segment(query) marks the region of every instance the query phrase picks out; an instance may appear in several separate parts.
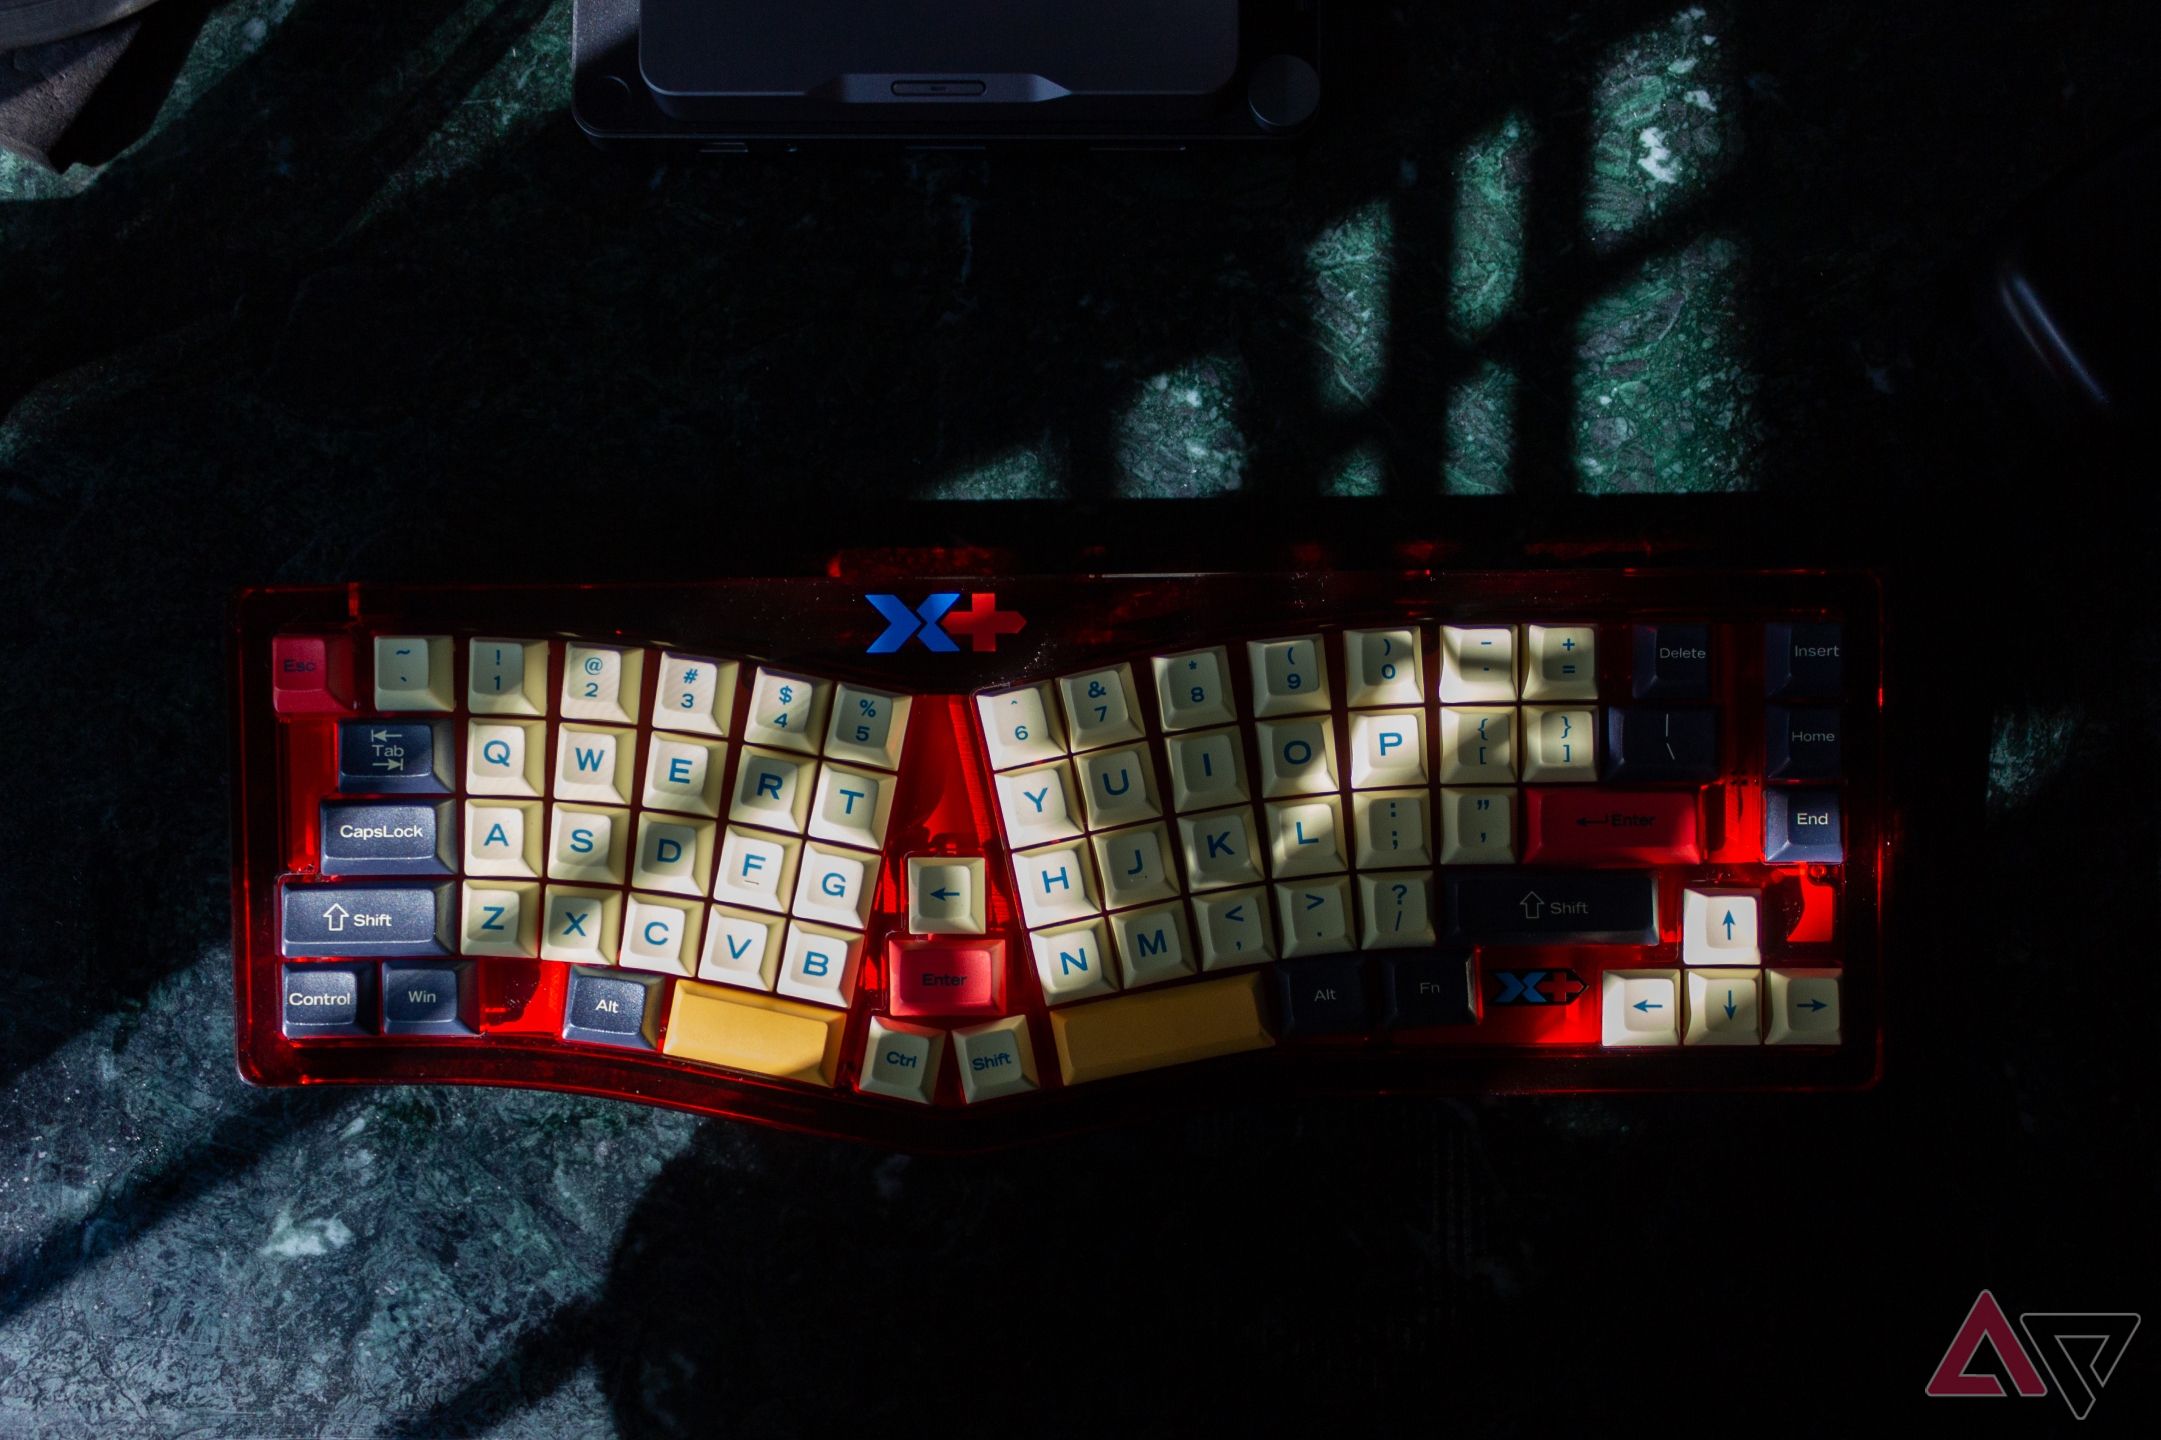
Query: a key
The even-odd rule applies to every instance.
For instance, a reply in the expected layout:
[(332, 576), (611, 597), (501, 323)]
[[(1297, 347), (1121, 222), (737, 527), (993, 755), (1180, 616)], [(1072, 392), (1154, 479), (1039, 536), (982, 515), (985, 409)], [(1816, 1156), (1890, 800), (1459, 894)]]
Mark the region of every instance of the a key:
[(1752, 1045), (1760, 1043), (1759, 971), (1752, 969), (1692, 969), (1687, 972), (1688, 1007), (1683, 1043), (1689, 1045)]
[(1112, 965), (1107, 928), (1100, 916), (1035, 932), (1029, 936), (1036, 971), (1046, 1004), (1055, 1006), (1116, 991), (1118, 981)]
[(552, 810), (546, 869), (550, 879), (607, 884), (622, 884), (627, 874), (629, 811), (585, 806), (557, 805)]
[(1202, 971), (1217, 971), (1262, 963), (1277, 958), (1266, 889), (1256, 886), (1195, 896), (1192, 903), (1197, 924)]
[(777, 916), (718, 903), (710, 908), (705, 925), (705, 937), (696, 973), (699, 980), (770, 992), (776, 983), (786, 922)]
[(1365, 1032), (1370, 1024), (1363, 960), (1355, 954), (1323, 957), (1285, 963), (1274, 968), (1277, 1008), (1277, 1034), (1284, 1039)]
[(1229, 682), (1228, 655), (1223, 646), (1155, 657), (1152, 663), (1163, 731), (1172, 732), (1232, 723), (1238, 718)]
[(1768, 1025), (1765, 1043), (1777, 1045), (1838, 1045), (1841, 1041), (1840, 996), (1841, 972), (1829, 969), (1772, 969), (1766, 972)]
[(1349, 877), (1336, 875), (1274, 886), (1282, 957), (1287, 960), (1312, 955), (1346, 952), (1356, 948)]
[(1443, 706), (1439, 713), (1440, 737), (1440, 778), (1444, 785), (1508, 784), (1517, 777), (1515, 734), (1518, 713), (1514, 708)]
[(450, 792), (452, 758), (450, 725), (441, 721), (348, 720), (337, 725), (337, 789), (344, 794), (446, 794)]
[(804, 842), (799, 837), (732, 825), (724, 833), (714, 882), (713, 899), (754, 909), (783, 912), (794, 891), (796, 870)]
[(727, 818), (734, 822), (802, 834), (807, 823), (817, 763), (813, 760), (778, 751), (748, 747), (743, 748)]
[(1660, 865), (1701, 863), (1702, 855), (1696, 790), (1642, 791), (1584, 787), (1534, 787), (1524, 790), (1526, 840), (1524, 854), (1525, 863), (1555, 865)]
[(896, 937), (889, 943), (887, 967), (888, 1002), (892, 1013), (899, 1016), (997, 1015), (1003, 1009), (1002, 980), (1005, 964), (1004, 941), (992, 940), (971, 943), (944, 939), (907, 940)]
[(621, 892), (550, 884), (544, 891), (540, 957), (546, 960), (597, 965), (612, 965), (618, 953), (623, 903)]
[(801, 920), (791, 921), (783, 947), (781, 967), (775, 987), (778, 994), (844, 1012), (853, 1002), (864, 942), (861, 935)]
[(1173, 898), (1179, 891), (1167, 830), (1161, 823), (1153, 823), (1091, 836), (1102, 881), (1105, 908), (1115, 909)]
[(1497, 788), (1443, 788), (1440, 793), (1442, 839), (1440, 863), (1446, 865), (1508, 865), (1516, 862), (1515, 822), (1516, 790)]
[(448, 800), (422, 801), (325, 801), (319, 806), (320, 870), (324, 875), (419, 875), (450, 874), (455, 870), (455, 802)]
[(1836, 623), (1779, 623), (1765, 626), (1765, 693), (1771, 698), (1838, 700), (1844, 693), (1843, 627)]
[(1058, 683), (1073, 750), (1079, 753), (1105, 746), (1139, 740), (1142, 735), (1132, 673), (1129, 665), (1122, 664), (1105, 669), (1064, 677)]
[(562, 1035), (564, 1040), (652, 1051), (658, 1044), (663, 977), (580, 966), (573, 968), (567, 984)]
[(1436, 942), (1434, 879), (1429, 871), (1403, 870), (1359, 874), (1358, 878), (1359, 896), (1362, 917), (1361, 944), (1367, 950), (1430, 947)]
[(1049, 684), (1043, 683), (977, 697), (977, 708), (994, 771), (1063, 758), (1066, 752), (1063, 730)]
[(655, 729), (723, 738), (728, 734), (734, 707), (739, 669), (736, 661), (666, 652), (660, 656), (652, 722)]
[(634, 799), (631, 786), (636, 734), (630, 730), (566, 724), (558, 729), (554, 798), (625, 807)]
[(1698, 783), (1714, 779), (1718, 771), (1717, 711), (1706, 708), (1676, 708), (1661, 706), (1613, 706), (1605, 711), (1606, 755), (1605, 779), (1617, 783), (1674, 782)]
[(866, 852), (812, 841), (804, 847), (799, 867), (799, 877), (791, 910), (794, 915), (853, 930), (861, 930), (867, 923), (877, 881), (878, 857)]
[(632, 726), (640, 720), (644, 650), (570, 642), (566, 647), (560, 711), (565, 719)]
[(889, 771), (899, 770), (911, 706), (910, 697), (842, 683), (835, 691), (825, 749), (827, 757)]
[(1841, 774), (1841, 711), (1835, 707), (1791, 707), (1774, 705), (1766, 707), (1766, 777), (1783, 780), (1836, 780)]
[(1109, 917), (1124, 984), (1129, 989), (1182, 977), (1194, 972), (1196, 961), (1189, 934), (1183, 904), (1170, 903), (1116, 912)]
[(1753, 966), (1760, 962), (1759, 921), (1761, 893), (1754, 890), (1692, 887), (1683, 892), (1682, 955), (1685, 965)]
[(844, 1011), (695, 981), (676, 982), (663, 1051), (669, 1057), (780, 1079), (830, 1087), (836, 1083), (846, 1018)]
[(1339, 789), (1333, 726), (1328, 715), (1315, 717), (1259, 722), (1257, 730), (1261, 762), (1263, 795), (1270, 798), (1323, 793)]
[(538, 878), (542, 870), (542, 805), (536, 801), (468, 801), (464, 813), (464, 869), (468, 875), (507, 878)]
[(980, 935), (986, 933), (985, 862), (982, 856), (910, 856), (905, 863), (909, 930), (915, 934)]
[(353, 708), (352, 645), (344, 635), (280, 635), (272, 638), (272, 700), (275, 713), (294, 715), (346, 714)]
[(1251, 796), (1239, 731), (1227, 727), (1168, 737), (1166, 744), (1172, 778), (1174, 807), (1182, 813), (1250, 802)]
[(972, 1105), (1012, 1095), (1030, 1093), (1039, 1085), (1026, 1016), (1012, 1016), (954, 1030), (952, 1038), (965, 1101)]
[(819, 771), (809, 822), (809, 833), (813, 838), (869, 850), (881, 850), (884, 846), (896, 780), (892, 776), (828, 762)]
[(1353, 789), (1365, 789), (1426, 784), (1427, 772), (1424, 713), (1417, 709), (1354, 714), (1350, 720)]
[(1355, 858), (1359, 868), (1412, 867), (1433, 864), (1431, 808), (1428, 792), (1421, 790), (1359, 792), (1352, 797)]
[(1330, 795), (1304, 800), (1270, 802), (1265, 808), (1271, 855), (1271, 872), (1277, 879), (1340, 872), (1348, 868), (1349, 847), (1343, 830), (1340, 797)]
[(371, 963), (283, 965), (280, 972), (283, 1035), (294, 1040), (375, 1034), (377, 966)]
[(383, 1032), (388, 1035), (470, 1037), (480, 1034), (478, 979), (473, 961), (426, 961), (396, 960), (384, 962), (382, 969)]
[(755, 675), (743, 736), (748, 743), (807, 756), (816, 754), (823, 739), (834, 685), (831, 681), (762, 668)]
[(1632, 692), (1638, 700), (1685, 701), (1710, 699), (1710, 642), (1708, 625), (1663, 623), (1632, 625)]
[(699, 901), (646, 894), (632, 894), (626, 903), (618, 961), (622, 967), (685, 976), (694, 975), (698, 965), (700, 932), (705, 908)]
[(1678, 1046), (1681, 1001), (1678, 972), (1669, 969), (1605, 970), (1602, 979), (1602, 1043), (1609, 1047)]
[(1069, 1085), (1264, 1048), (1275, 1043), (1268, 1024), (1268, 1002), (1262, 974), (1248, 973), (1193, 984), (1126, 994), (1094, 1004), (1054, 1008), (1049, 1019), (1062, 1078)]
[(723, 776), (727, 762), (726, 747), (723, 743), (655, 734), (649, 741), (640, 800), (647, 809), (672, 811), (711, 818), (719, 815)]
[(294, 884), (283, 887), (280, 932), (281, 953), (288, 958), (321, 957), (432, 957), (453, 954), (451, 919), (452, 885), (438, 884)]
[(374, 707), (384, 711), (450, 711), (453, 707), (452, 674), (452, 642), (448, 636), (376, 636), (374, 643)]
[(1426, 698), (1418, 631), (1405, 628), (1348, 631), (1343, 635), (1349, 707), (1416, 706)]
[(1645, 871), (1454, 871), (1446, 876), (1450, 943), (1651, 945), (1659, 942), (1655, 875)]
[(467, 723), (466, 790), (473, 795), (541, 798), (544, 789), (546, 754), (546, 729), (542, 722), (474, 719)]
[(1278, 640), (1249, 642), (1247, 649), (1252, 678), (1254, 714), (1260, 717), (1326, 712), (1329, 708), (1329, 685), (1322, 643), (1318, 634)]
[(537, 956), (540, 887), (534, 882), (468, 882), (462, 886), (461, 954), (529, 958)]
[(1016, 874), (1018, 895), (1026, 925), (1033, 928), (1076, 920), (1100, 910), (1088, 843), (1082, 840), (1071, 840), (1016, 853), (1013, 857)]
[(702, 897), (709, 892), (718, 828), (713, 822), (646, 812), (638, 816), (630, 879), (632, 887)]
[(946, 1044), (945, 1032), (874, 1016), (867, 1025), (857, 1084), (860, 1091), (927, 1105), (934, 1098)]
[(1526, 659), (1523, 698), (1532, 701), (1591, 700), (1597, 699), (1596, 631), (1588, 626), (1533, 625), (1526, 627)]
[(1188, 888), (1193, 891), (1257, 882), (1261, 877), (1253, 817), (1249, 807), (1236, 808), (1178, 817), (1180, 840), (1186, 866)]
[(1078, 762), (1079, 779), (1089, 826), (1098, 829), (1155, 819), (1162, 813), (1156, 794), (1153, 766), (1145, 749), (1134, 747), (1098, 751), (1081, 757)]
[(995, 776), (1003, 825), (1008, 844), (1022, 848), (1069, 838), (1082, 834), (1081, 812), (1074, 799), (1075, 779), (1070, 762), (1060, 760), (1001, 773)]
[(1518, 698), (1515, 659), (1515, 629), (1509, 626), (1462, 627), (1443, 626), (1440, 633), (1441, 669), (1438, 698), (1447, 703), (1511, 703)]
[(1386, 951), (1374, 958), (1379, 972), (1382, 1025), (1391, 1030), (1474, 1024), (1478, 1020), (1472, 986), (1472, 962), (1468, 952), (1460, 950)]
[(468, 643), (467, 708), (474, 715), (539, 717), (546, 713), (549, 649), (547, 641), (497, 638), (475, 638)]
[(1524, 733), (1522, 777), (1525, 784), (1580, 783), (1597, 779), (1597, 711), (1590, 706), (1526, 706), (1521, 710)]
[(1819, 863), (1836, 865), (1843, 862), (1840, 795), (1836, 790), (1769, 787), (1764, 791), (1765, 815), (1764, 859), (1769, 864)]

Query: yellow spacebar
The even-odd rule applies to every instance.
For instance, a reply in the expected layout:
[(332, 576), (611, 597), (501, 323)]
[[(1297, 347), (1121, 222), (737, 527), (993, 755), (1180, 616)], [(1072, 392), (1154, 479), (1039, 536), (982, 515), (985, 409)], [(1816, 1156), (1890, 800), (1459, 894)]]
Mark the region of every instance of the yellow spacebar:
[(1063, 1080), (1073, 1084), (1266, 1047), (1274, 1042), (1268, 1027), (1261, 974), (1253, 972), (1162, 991), (1144, 991), (1098, 1002), (1052, 1009), (1049, 1016)]
[(720, 986), (685, 980), (677, 981), (662, 1051), (677, 1058), (784, 1079), (831, 1086), (835, 1083), (846, 1012)]

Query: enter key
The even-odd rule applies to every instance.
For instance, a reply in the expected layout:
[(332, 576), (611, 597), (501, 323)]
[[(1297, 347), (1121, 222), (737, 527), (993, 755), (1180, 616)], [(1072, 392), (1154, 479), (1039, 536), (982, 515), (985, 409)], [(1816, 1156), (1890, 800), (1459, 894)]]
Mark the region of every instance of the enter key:
[(1702, 856), (1696, 791), (1635, 791), (1572, 787), (1533, 787), (1526, 789), (1526, 863), (1589, 866), (1627, 866), (1701, 863)]

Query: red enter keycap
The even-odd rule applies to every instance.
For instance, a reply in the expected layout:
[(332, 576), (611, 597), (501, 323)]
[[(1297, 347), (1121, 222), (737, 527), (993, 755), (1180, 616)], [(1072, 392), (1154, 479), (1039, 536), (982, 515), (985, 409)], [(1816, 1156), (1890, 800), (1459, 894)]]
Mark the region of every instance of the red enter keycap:
[(893, 1016), (1001, 1015), (1004, 943), (1001, 939), (975, 942), (938, 939), (892, 940), (888, 951), (888, 1009)]
[(279, 714), (343, 714), (351, 711), (352, 661), (350, 641), (345, 636), (287, 635), (272, 638), (273, 708)]
[(1535, 787), (1526, 789), (1526, 862), (1585, 866), (1700, 863), (1702, 856), (1696, 790), (1637, 791), (1574, 787)]

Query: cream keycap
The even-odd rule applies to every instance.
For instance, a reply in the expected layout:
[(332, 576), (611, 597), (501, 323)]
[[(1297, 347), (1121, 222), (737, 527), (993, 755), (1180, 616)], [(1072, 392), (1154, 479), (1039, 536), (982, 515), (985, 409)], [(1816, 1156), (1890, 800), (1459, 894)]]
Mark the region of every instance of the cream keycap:
[(1419, 705), (1425, 698), (1420, 640), (1416, 629), (1404, 628), (1347, 631), (1343, 636), (1347, 682), (1347, 703), (1351, 708)]
[(1232, 723), (1238, 718), (1230, 685), (1228, 652), (1221, 646), (1156, 657), (1151, 661), (1163, 731), (1179, 731)]
[(1010, 846), (1019, 848), (1070, 838), (1082, 833), (1081, 813), (1074, 798), (1075, 780), (1070, 761), (1059, 760), (1000, 773), (994, 777), (1005, 836)]
[(1258, 882), (1262, 877), (1253, 816), (1249, 807), (1236, 808), (1178, 817), (1180, 845), (1184, 858), (1188, 888), (1194, 891)]
[(1158, 818), (1163, 813), (1157, 797), (1153, 763), (1144, 747), (1125, 747), (1102, 750), (1079, 757), (1078, 773), (1089, 828), (1101, 829)]
[(1095, 748), (1139, 740), (1143, 735), (1130, 665), (1121, 664), (1108, 668), (1060, 678), (1058, 686), (1073, 751), (1078, 754)]
[(1669, 969), (1604, 970), (1601, 981), (1602, 1021), (1602, 1043), (1607, 1047), (1670, 1046), (1678, 1045), (1681, 1002), (1678, 971)]
[(1575, 706), (1526, 706), (1522, 710), (1524, 734), (1522, 777), (1524, 783), (1582, 783), (1596, 780), (1597, 720), (1594, 708)]
[(986, 933), (985, 860), (980, 856), (910, 856), (905, 865), (909, 931), (914, 934), (980, 935)]
[(1443, 706), (1439, 713), (1440, 739), (1440, 779), (1443, 784), (1505, 784), (1514, 781), (1517, 772), (1515, 734), (1518, 713), (1514, 708)]
[(1590, 626), (1526, 626), (1526, 660), (1522, 698), (1537, 701), (1564, 700), (1593, 700), (1597, 699), (1596, 634)]
[(623, 899), (619, 891), (550, 885), (543, 892), (541, 959), (600, 965), (611, 965), (617, 955)]
[(1274, 886), (1282, 958), (1288, 960), (1313, 955), (1340, 953), (1358, 948), (1354, 931), (1350, 881), (1346, 875), (1336, 875)]
[(1838, 1045), (1841, 1041), (1841, 972), (1831, 969), (1772, 969), (1765, 971), (1768, 1021), (1765, 1043), (1783, 1045)]
[(796, 869), (804, 841), (797, 837), (740, 826), (730, 826), (724, 831), (712, 894), (714, 900), (758, 910), (784, 912), (794, 891)]
[(1361, 791), (1352, 797), (1355, 860), (1359, 868), (1418, 867), (1433, 864), (1431, 805), (1428, 791), (1422, 790)]
[(778, 916), (716, 903), (708, 913), (697, 979), (762, 991), (771, 991), (776, 981), (787, 922)]
[(1071, 840), (1013, 854), (1017, 892), (1026, 926), (1035, 928), (1079, 919), (1100, 910), (1089, 846), (1085, 840)]
[(695, 974), (699, 958), (698, 945), (705, 906), (699, 901), (633, 893), (626, 903), (618, 961), (622, 967), (686, 976)]
[(1428, 781), (1424, 711), (1413, 709), (1360, 713), (1350, 716), (1352, 787), (1358, 789), (1421, 785)]
[(1175, 902), (1116, 912), (1108, 916), (1124, 988), (1131, 989), (1193, 974), (1197, 961), (1190, 940), (1184, 905)]
[(952, 1031), (952, 1038), (964, 1099), (969, 1105), (1036, 1090), (1039, 1083), (1026, 1016), (1011, 1016)]
[(800, 755), (816, 755), (824, 733), (835, 682), (761, 667), (753, 679), (752, 696), (742, 735), (747, 742)]
[(1036, 971), (1046, 1004), (1054, 1006), (1114, 992), (1118, 987), (1109, 947), (1107, 926), (1101, 917), (1092, 918), (1031, 933), (1029, 938)]
[(1750, 968), (1703, 968), (1687, 971), (1688, 1007), (1684, 1044), (1692, 1045), (1760, 1044), (1759, 993), (1761, 970)]
[(553, 792), (555, 799), (628, 806), (632, 801), (632, 775), (636, 736), (633, 730), (566, 724), (558, 729)]
[(778, 994), (844, 1011), (852, 1003), (864, 945), (863, 936), (798, 919), (791, 922), (783, 946), (782, 961), (775, 987)]
[(547, 641), (494, 638), (473, 638), (468, 644), (467, 709), (475, 715), (540, 716), (546, 713), (549, 648)]
[(1235, 726), (1170, 736), (1165, 742), (1172, 782), (1174, 808), (1182, 813), (1251, 801), (1243, 744)]
[(629, 811), (586, 806), (556, 805), (551, 814), (547, 867), (549, 878), (610, 884), (623, 884), (627, 873)]
[(899, 770), (911, 707), (911, 697), (844, 683), (835, 690), (825, 747), (827, 757), (887, 771)]
[(1275, 1042), (1267, 1024), (1263, 975), (1245, 974), (1158, 990), (1141, 991), (1089, 1005), (1052, 1009), (1049, 1019), (1062, 1078), (1070, 1085), (1269, 1047)]
[(781, 751), (746, 746), (741, 753), (728, 814), (730, 821), (801, 834), (806, 826), (818, 762)]
[(1260, 722), (1256, 726), (1264, 796), (1269, 798), (1330, 792), (1339, 788), (1333, 725), (1328, 715), (1314, 717)]
[(1433, 946), (1437, 942), (1434, 879), (1430, 871), (1404, 870), (1360, 874), (1358, 880), (1361, 922), (1361, 948), (1367, 950)]
[(1504, 626), (1463, 627), (1443, 626), (1440, 632), (1440, 667), (1439, 698), (1445, 703), (1513, 702), (1517, 697), (1514, 627)]
[(1328, 795), (1310, 799), (1270, 802), (1264, 807), (1271, 859), (1271, 875), (1282, 878), (1340, 872), (1349, 868), (1349, 845), (1343, 828), (1340, 796)]
[(540, 798), (543, 789), (546, 757), (545, 725), (539, 722), (474, 719), (468, 723), (466, 785), (469, 794)]
[(1201, 968), (1205, 971), (1223, 970), (1275, 960), (1276, 954), (1266, 889), (1258, 886), (1244, 889), (1220, 891), (1194, 897), (1193, 906), (1199, 933)]
[(1254, 715), (1261, 717), (1327, 712), (1330, 690), (1323, 644), (1318, 634), (1274, 640), (1249, 642), (1247, 648), (1251, 673)]
[(875, 1016), (868, 1022), (857, 1082), (859, 1091), (925, 1104), (933, 1101), (946, 1045), (945, 1032)]
[(644, 650), (574, 643), (566, 645), (560, 714), (567, 719), (634, 726), (640, 718)]
[(665, 651), (660, 657), (652, 722), (655, 729), (723, 738), (727, 736), (734, 708), (739, 671), (738, 662)]
[(374, 642), (374, 705), (377, 710), (444, 712), (454, 709), (452, 682), (452, 639), (447, 636), (376, 636)]
[(540, 886), (531, 882), (467, 882), (462, 887), (460, 953), (471, 956), (534, 957), (538, 952)]
[(812, 841), (805, 846), (798, 864), (798, 880), (790, 912), (797, 916), (853, 930), (861, 930), (867, 923), (877, 882), (878, 856), (866, 852)]
[(1516, 792), (1508, 787), (1486, 788), (1443, 788), (1440, 792), (1442, 839), (1440, 864), (1514, 864), (1516, 858), (1515, 825)]
[(896, 785), (896, 777), (829, 761), (820, 768), (809, 820), (809, 833), (813, 838), (870, 850), (883, 849)]
[(994, 770), (1004, 770), (1060, 758), (1066, 754), (1063, 731), (1048, 682), (977, 696), (978, 713)]
[(1167, 828), (1159, 822), (1092, 835), (1106, 909), (1116, 909), (1168, 899), (1180, 893)]
[(629, 884), (638, 889), (655, 890), (703, 898), (710, 888), (718, 828), (713, 822), (645, 812), (637, 817)]
[(469, 875), (536, 879), (541, 872), (543, 807), (537, 802), (515, 801), (467, 802), (464, 809), (465, 858), (463, 870)]
[(640, 801), (645, 807), (712, 818), (719, 815), (723, 778), (728, 759), (725, 743), (657, 734), (649, 739)]
[(662, 1050), (671, 1057), (769, 1077), (831, 1087), (837, 1079), (846, 1013), (694, 981), (683, 981), (676, 984)]
[(1758, 922), (1761, 893), (1756, 890), (1706, 887), (1686, 889), (1683, 894), (1682, 935), (1682, 958), (1686, 965), (1750, 966), (1760, 964)]

